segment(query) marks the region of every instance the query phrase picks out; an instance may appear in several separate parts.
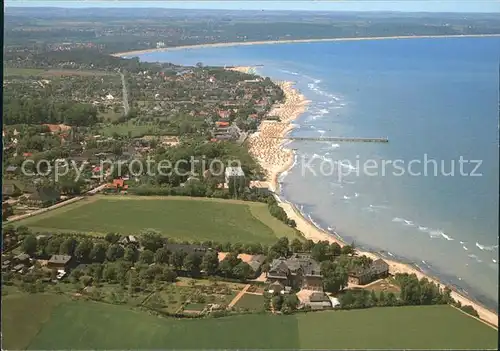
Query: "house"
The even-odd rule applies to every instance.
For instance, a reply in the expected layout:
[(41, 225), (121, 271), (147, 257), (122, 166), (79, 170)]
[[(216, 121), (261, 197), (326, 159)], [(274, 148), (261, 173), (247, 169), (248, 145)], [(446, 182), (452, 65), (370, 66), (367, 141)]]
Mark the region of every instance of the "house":
[(52, 205), (56, 203), (60, 200), (61, 195), (59, 190), (55, 188), (51, 187), (41, 187), (27, 197), (28, 201), (34, 204), (42, 206), (45, 205)]
[(71, 128), (72, 127), (62, 124), (58, 124), (60, 125), (54, 124), (44, 124), (44, 126), (48, 127), (49, 130), (52, 134), (70, 130)]
[(172, 253), (181, 251), (188, 255), (193, 253), (199, 256), (204, 256), (206, 252), (210, 250), (209, 248), (200, 245), (184, 244), (179, 244), (169, 243), (164, 247), (166, 248), (168, 252)]
[(124, 237), (120, 239), (119, 243), (126, 246), (126, 245), (130, 245), (130, 244), (139, 246), (139, 242), (136, 237), (132, 235), (127, 235), (129, 236), (124, 236)]
[(15, 264), (16, 263), (21, 264), (25, 264), (25, 265), (30, 263), (30, 255), (29, 255), (25, 253), (22, 253), (14, 257)]
[(289, 258), (281, 258), (273, 260), (267, 275), (267, 282), (278, 282), (285, 286), (289, 286), (295, 289), (307, 289), (311, 290), (322, 291), (323, 287), (319, 263), (312, 259), (310, 255), (299, 254), (295, 254)]
[(16, 172), (18, 168), (17, 166), (9, 165), (10, 166), (6, 167), (5, 171), (7, 172), (5, 173), (14, 173)]
[(381, 259), (376, 259), (368, 268), (362, 268), (362, 267), (351, 270), (348, 275), (348, 282), (353, 284), (360, 285), (364, 285), (369, 283), (375, 280), (387, 277), (389, 273), (389, 265), (385, 261)]
[(52, 255), (48, 262), (47, 263), (47, 267), (51, 269), (64, 270), (65, 270), (69, 267), (72, 262), (72, 256), (66, 255)]
[[(259, 276), (261, 272), (261, 267), (265, 261), (266, 257), (265, 255), (257, 255), (243, 254), (237, 254), (237, 258), (241, 259), (241, 261), (248, 264), (252, 269), (253, 273), (251, 277), (249, 278), (255, 278)], [(218, 252), (218, 259), (220, 263), (224, 260), (228, 253), (226, 252)]]
[(308, 304), (307, 305), (311, 307), (312, 310), (320, 310), (332, 308), (332, 304), (330, 299), (325, 293), (321, 292), (315, 292), (310, 295)]
[(245, 178), (245, 174), (241, 167), (226, 167), (225, 170), (225, 181), (228, 185), (231, 182), (237, 182), (237, 180), (244, 180)]
[(128, 185), (124, 184), (125, 180), (120, 178), (121, 179), (114, 179), (112, 183), (108, 184), (107, 187), (109, 189), (114, 189), (117, 191), (125, 191), (128, 189)]
[(20, 183), (15, 181), (9, 180), (4, 180), (2, 184), (2, 195), (4, 198), (7, 197), (15, 197), (21, 195), (23, 192)]
[(271, 191), (269, 188), (269, 184), (268, 182), (260, 181), (250, 181), (249, 186), (250, 189), (254, 189), (257, 193), (262, 194), (266, 194), (266, 195), (271, 193)]
[(265, 255), (252, 255), (250, 260), (246, 262), (252, 269), (255, 277), (259, 276), (261, 272), (261, 267), (265, 261), (266, 257)]

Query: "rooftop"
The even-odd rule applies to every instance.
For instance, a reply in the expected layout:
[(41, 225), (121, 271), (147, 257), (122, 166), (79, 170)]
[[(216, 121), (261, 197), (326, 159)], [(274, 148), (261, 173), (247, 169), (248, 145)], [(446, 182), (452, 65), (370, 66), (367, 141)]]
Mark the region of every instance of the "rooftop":
[(225, 170), (225, 175), (228, 176), (245, 176), (245, 175), (241, 167), (226, 167)]

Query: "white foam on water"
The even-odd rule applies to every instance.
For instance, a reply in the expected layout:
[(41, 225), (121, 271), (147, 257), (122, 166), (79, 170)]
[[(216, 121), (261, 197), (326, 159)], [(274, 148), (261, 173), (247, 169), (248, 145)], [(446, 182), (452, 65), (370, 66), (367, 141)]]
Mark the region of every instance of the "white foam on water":
[(397, 223), (402, 222), (405, 220), (402, 218), (396, 217), (392, 219), (392, 222), (396, 222)]
[(449, 241), (453, 241), (455, 239), (453, 238), (450, 236), (449, 236), (443, 232), (441, 232), (441, 236), (447, 240)]
[(331, 144), (331, 148), (334, 149), (338, 148), (341, 146), (338, 144)]
[(360, 196), (360, 194), (359, 193), (355, 193), (354, 196), (356, 198)]
[(354, 181), (350, 181), (344, 180), (343, 182), (346, 184), (355, 184), (355, 182)]
[(387, 252), (389, 256), (394, 257), (394, 256), (391, 252)]
[(492, 251), (496, 249), (498, 249), (499, 246), (497, 245), (489, 246), (483, 245), (477, 242), (476, 243), (476, 247), (483, 251)]
[(497, 260), (493, 259), (492, 258), (493, 263), (497, 263)]
[(462, 246), (465, 251), (468, 251), (468, 249), (465, 245), (463, 246)]
[(351, 197), (344, 195), (343, 198), (345, 200), (350, 200), (351, 198)]
[(322, 134), (326, 133), (326, 131), (324, 130), (318, 130), (319, 133)]
[(298, 74), (300, 73), (295, 72), (282, 69), (280, 69), (281, 72), (296, 76), (300, 75)]
[(404, 220), (404, 225), (409, 226), (413, 226), (414, 224), (414, 222), (409, 220)]
[(468, 257), (475, 260), (478, 263), (482, 263), (483, 261), (477, 257), (477, 256), (473, 254), (469, 254)]
[(442, 237), (442, 231), (438, 230), (431, 230), (428, 232), (430, 237), (433, 238), (437, 238)]
[(420, 226), (419, 225), (418, 229), (423, 232), (427, 232), (429, 228), (428, 227)]

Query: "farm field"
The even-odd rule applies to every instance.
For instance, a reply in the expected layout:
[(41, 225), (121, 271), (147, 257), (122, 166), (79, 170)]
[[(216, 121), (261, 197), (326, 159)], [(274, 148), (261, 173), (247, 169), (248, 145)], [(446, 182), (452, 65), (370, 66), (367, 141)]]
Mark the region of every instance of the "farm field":
[(144, 197), (122, 196), (96, 196), (70, 205), (16, 222), (17, 225), (25, 225), (35, 230), (42, 231), (69, 231), (95, 233), (101, 235), (110, 232), (125, 234), (138, 234), (141, 230), (149, 228), (157, 230), (166, 236), (177, 240), (200, 241), (209, 240), (223, 242), (228, 242), (274, 244), (279, 237), (287, 236), (291, 239), (298, 237), (295, 231), (270, 215), (267, 211), (267, 204), (230, 200), (178, 197)]
[(43, 77), (45, 78), (59, 76), (67, 76), (71, 75), (86, 76), (98, 76), (113, 75), (112, 73), (103, 71), (93, 71), (62, 69), (50, 69), (50, 70), (31, 68), (24, 68), (4, 67), (4, 75), (7, 76)]
[(25, 300), (39, 301), (35, 295), (19, 298), (15, 304), (10, 296), (4, 297), (4, 321), (17, 322), (17, 328), (4, 329), (5, 347), (9, 349), (105, 349), (194, 349), (206, 348), (219, 349), (224, 348), (273, 349), (364, 349), (368, 348), (385, 349), (397, 348), (424, 349), (495, 349), (497, 344), (497, 331), (448, 306), (376, 308), (351, 311), (333, 311), (298, 314), (289, 316), (280, 316), (265, 314), (243, 315), (219, 318), (197, 319), (174, 319), (158, 317), (138, 310), (132, 310), (126, 307), (80, 300), (61, 299), (58, 303), (48, 303), (37, 306)]
[(250, 294), (245, 293), (238, 301), (235, 306), (237, 308), (246, 309), (254, 311), (260, 311), (264, 310), (264, 296), (262, 295)]

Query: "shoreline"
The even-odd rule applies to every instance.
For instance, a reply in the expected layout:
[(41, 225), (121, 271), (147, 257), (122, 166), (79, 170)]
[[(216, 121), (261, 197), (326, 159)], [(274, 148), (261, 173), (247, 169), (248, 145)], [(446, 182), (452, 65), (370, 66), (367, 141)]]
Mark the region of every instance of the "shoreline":
[[(249, 137), (249, 149), (251, 153), (266, 172), (270, 189), (275, 195), (279, 204), (284, 210), (289, 218), (295, 220), (298, 229), (306, 239), (310, 239), (316, 242), (321, 241), (336, 242), (342, 247), (346, 244), (338, 233), (331, 233), (317, 227), (312, 221), (305, 217), (295, 205), (279, 197), (279, 176), (294, 167), (295, 152), (284, 147), (282, 139), (275, 139), (265, 138), (266, 135), (283, 137), (294, 129), (293, 122), (306, 111), (309, 101), (293, 87), (293, 82), (278, 83), (282, 88), (285, 94), (285, 102), (273, 107), (269, 114), (280, 117), (280, 122), (262, 121), (258, 131)], [(446, 286), (452, 290), (451, 295), (454, 300), (459, 301), (463, 305), (470, 305), (478, 312), (481, 322), (498, 329), (498, 317), (497, 313), (487, 308), (480, 303), (460, 293), (455, 287), (448, 284), (444, 284), (436, 277), (421, 270), (413, 265), (385, 257), (375, 252), (356, 250), (358, 255), (365, 255), (375, 260), (380, 258), (388, 263), (390, 274), (402, 273), (415, 274), (419, 279), (426, 278), (444, 288)], [(229, 68), (241, 72), (248, 73), (251, 67), (242, 67)]]
[(372, 37), (349, 37), (314, 39), (299, 39), (281, 40), (240, 42), (218, 43), (197, 44), (178, 46), (166, 48), (155, 48), (139, 50), (134, 50), (126, 52), (122, 52), (111, 54), (111, 56), (119, 57), (133, 55), (142, 55), (151, 53), (189, 49), (207, 48), (226, 47), (238, 46), (259, 45), (285, 44), (302, 43), (330, 42), (345, 41), (357, 41), (380, 40), (414, 39), (458, 38), (500, 37), (500, 34), (467, 34), (465, 35), (426, 35), (404, 36)]

